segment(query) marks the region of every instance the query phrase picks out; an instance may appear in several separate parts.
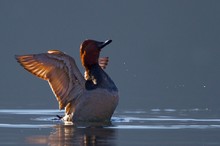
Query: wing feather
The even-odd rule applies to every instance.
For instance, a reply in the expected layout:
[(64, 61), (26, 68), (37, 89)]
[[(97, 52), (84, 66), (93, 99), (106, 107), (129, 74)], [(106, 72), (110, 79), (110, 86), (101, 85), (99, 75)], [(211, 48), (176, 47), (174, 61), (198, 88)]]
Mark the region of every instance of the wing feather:
[(67, 55), (60, 51), (56, 50), (56, 51), (51, 50), (47, 52), (49, 53), (33, 54), (27, 55), (15, 56), (17, 60), (26, 70), (40, 78), (48, 81), (49, 84), (59, 103), (60, 109), (63, 109), (68, 103), (76, 98), (81, 94), (84, 89), (85, 81), (78, 68), (75, 63), (75, 60), (71, 57)]
[(106, 69), (107, 66), (109, 61), (109, 57), (100, 57), (98, 61), (100, 66), (102, 69)]

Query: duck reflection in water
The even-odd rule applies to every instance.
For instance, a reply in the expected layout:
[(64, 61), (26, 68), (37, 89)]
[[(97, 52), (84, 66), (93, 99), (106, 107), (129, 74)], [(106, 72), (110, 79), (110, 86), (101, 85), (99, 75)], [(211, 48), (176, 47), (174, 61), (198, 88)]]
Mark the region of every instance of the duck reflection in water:
[(55, 132), (51, 132), (49, 136), (38, 135), (40, 136), (33, 136), (27, 137), (27, 143), (30, 144), (45, 144), (55, 146), (59, 146), (78, 145), (87, 146), (100, 145), (111, 146), (116, 145), (115, 141), (116, 135), (116, 131), (115, 129), (106, 127), (107, 128), (101, 127), (95, 127), (81, 128), (77, 128), (71, 125), (58, 125), (54, 127)]

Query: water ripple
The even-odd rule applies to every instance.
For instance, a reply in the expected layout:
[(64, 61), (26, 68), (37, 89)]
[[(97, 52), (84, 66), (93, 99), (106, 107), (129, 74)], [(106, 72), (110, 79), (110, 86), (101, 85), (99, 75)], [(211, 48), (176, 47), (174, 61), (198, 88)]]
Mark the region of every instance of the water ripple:
[(123, 129), (205, 129), (220, 128), (220, 125), (116, 125), (118, 126), (110, 127), (108, 128)]
[[(139, 110), (133, 110), (117, 111), (112, 118), (112, 122), (113, 126), (107, 128), (120, 129), (207, 129), (220, 128), (220, 118), (218, 115), (218, 111), (214, 112), (209, 109), (200, 109), (194, 108), (196, 109), (183, 109), (179, 110), (175, 109), (161, 109)], [(0, 127), (3, 128), (49, 128), (62, 123), (61, 121), (57, 120), (56, 115), (63, 115), (64, 111), (57, 110), (43, 109), (40, 110), (36, 109), (26, 109), (22, 110), (12, 109), (0, 109)]]
[(49, 128), (54, 126), (56, 125), (50, 124), (40, 124), (42, 125), (36, 124), (10, 124), (0, 123), (0, 127), (3, 128)]

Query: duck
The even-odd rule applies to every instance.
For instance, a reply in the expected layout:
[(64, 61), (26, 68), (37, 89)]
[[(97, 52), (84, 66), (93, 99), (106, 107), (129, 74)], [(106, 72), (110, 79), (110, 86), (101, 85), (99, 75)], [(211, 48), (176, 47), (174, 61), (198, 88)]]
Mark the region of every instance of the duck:
[(61, 51), (57, 50), (50, 50), (45, 53), (36, 54), (20, 55), (15, 55), (15, 58), (20, 65), (26, 70), (39, 78), (47, 81), (59, 104), (59, 109), (65, 111), (65, 116), (61, 117), (63, 121), (76, 123), (81, 122), (110, 122), (113, 114), (118, 104), (119, 98), (118, 89), (113, 81), (105, 71), (105, 69), (108, 64), (109, 58), (107, 57), (100, 57), (100, 53), (104, 47), (110, 44), (113, 40), (107, 40), (103, 42), (98, 41), (89, 39), (82, 42), (80, 46), (80, 57), (82, 65), (85, 70), (84, 77), (81, 73), (75, 62), (74, 58)]

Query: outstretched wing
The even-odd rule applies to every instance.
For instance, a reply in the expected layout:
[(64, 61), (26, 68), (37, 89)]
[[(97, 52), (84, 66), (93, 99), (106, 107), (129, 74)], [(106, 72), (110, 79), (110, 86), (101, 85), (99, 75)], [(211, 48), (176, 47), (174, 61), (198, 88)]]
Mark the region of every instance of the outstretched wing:
[(79, 70), (75, 63), (75, 60), (71, 57), (60, 51), (56, 50), (51, 50), (47, 52), (49, 53), (35, 54), (27, 55), (15, 56), (17, 60), (26, 70), (40, 78), (48, 81), (51, 88), (57, 99), (59, 103), (59, 108), (62, 109), (67, 106), (68, 103), (73, 100), (77, 98), (83, 91), (85, 87), (85, 80)]

